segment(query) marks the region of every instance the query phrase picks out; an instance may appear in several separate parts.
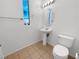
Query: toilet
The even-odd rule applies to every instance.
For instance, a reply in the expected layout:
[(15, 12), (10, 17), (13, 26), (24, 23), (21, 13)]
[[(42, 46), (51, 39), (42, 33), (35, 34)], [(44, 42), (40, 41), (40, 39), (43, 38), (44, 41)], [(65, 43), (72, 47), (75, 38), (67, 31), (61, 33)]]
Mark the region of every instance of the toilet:
[(69, 48), (72, 46), (74, 39), (73, 37), (68, 36), (60, 34), (59, 36), (58, 34), (58, 44), (54, 46), (53, 51), (53, 53), (54, 59), (68, 59), (69, 51), (68, 47)]

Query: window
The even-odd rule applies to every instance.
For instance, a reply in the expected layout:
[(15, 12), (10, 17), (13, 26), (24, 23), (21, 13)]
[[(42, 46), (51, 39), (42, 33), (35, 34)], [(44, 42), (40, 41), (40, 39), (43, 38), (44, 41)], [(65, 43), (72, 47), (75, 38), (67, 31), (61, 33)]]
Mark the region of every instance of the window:
[(30, 21), (29, 8), (29, 1), (27, 0), (23, 0), (23, 17), (24, 25), (30, 25)]

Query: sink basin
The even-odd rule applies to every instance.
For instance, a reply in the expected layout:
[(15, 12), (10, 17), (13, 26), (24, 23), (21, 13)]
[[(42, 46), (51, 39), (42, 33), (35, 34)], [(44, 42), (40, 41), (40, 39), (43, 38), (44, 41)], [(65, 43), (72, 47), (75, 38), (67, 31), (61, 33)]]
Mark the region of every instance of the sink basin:
[(40, 29), (40, 31), (46, 33), (50, 33), (52, 30), (52, 28), (50, 27), (44, 27)]

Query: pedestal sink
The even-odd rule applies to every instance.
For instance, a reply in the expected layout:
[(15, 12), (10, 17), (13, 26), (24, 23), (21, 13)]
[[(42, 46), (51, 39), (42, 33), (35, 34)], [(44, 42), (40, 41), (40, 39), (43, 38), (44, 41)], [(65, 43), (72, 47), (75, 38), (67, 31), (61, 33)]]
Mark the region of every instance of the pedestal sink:
[(51, 35), (49, 34), (52, 32), (52, 28), (50, 27), (44, 27), (39, 30), (43, 33), (43, 40), (42, 38), (43, 42), (43, 45), (46, 45), (47, 41), (46, 43), (47, 38), (47, 34)]

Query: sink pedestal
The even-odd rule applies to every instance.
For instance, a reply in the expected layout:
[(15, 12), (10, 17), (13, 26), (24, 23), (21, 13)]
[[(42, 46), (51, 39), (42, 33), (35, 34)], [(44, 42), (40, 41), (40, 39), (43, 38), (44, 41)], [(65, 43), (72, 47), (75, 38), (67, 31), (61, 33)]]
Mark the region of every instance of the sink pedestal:
[[(50, 34), (51, 31), (52, 33), (52, 28), (50, 27), (45, 27), (39, 30), (41, 31), (43, 35), (43, 40), (42, 38), (43, 42), (44, 47), (45, 46), (47, 42), (48, 37)], [(48, 34), (49, 34), (49, 35), (48, 36)]]
[(43, 45), (46, 45), (47, 41), (47, 34), (45, 33), (43, 33)]

